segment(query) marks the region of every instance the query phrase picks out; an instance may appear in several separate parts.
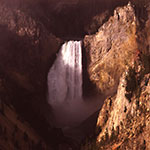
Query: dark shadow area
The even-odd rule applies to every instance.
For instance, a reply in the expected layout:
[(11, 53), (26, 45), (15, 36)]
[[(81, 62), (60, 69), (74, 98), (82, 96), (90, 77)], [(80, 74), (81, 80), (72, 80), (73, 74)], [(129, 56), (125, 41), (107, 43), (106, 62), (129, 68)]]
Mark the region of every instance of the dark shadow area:
[[(0, 78), (1, 82), (0, 91), (0, 97), (3, 103), (5, 103), (8, 105), (13, 105), (16, 111), (19, 115), (19, 119), (27, 121), (36, 131), (42, 138), (44, 138), (47, 143), (53, 147), (54, 147), (59, 143), (65, 139), (60, 129), (54, 128), (52, 120), (53, 117), (50, 105), (49, 106), (46, 99), (47, 85), (47, 72), (44, 70), (45, 68), (42, 63), (38, 58), (34, 57), (36, 52), (34, 52), (39, 50), (33, 46), (28, 38), (24, 37), (20, 37), (14, 33), (8, 30), (6, 26), (0, 26), (0, 34), (4, 36), (0, 36), (0, 56), (1, 60), (0, 67)], [(40, 80), (40, 84), (38, 83)], [(33, 56), (32, 54), (33, 51)]]
[[(97, 15), (103, 15), (102, 13), (106, 11), (107, 10), (109, 11), (108, 15), (101, 22), (98, 26), (96, 26), (97, 29), (91, 29), (95, 32), (102, 24), (107, 21), (110, 16), (113, 15), (113, 11), (116, 7), (125, 5), (126, 3), (127, 5), (128, 0), (121, 1), (119, 0), (106, 1), (102, 0), (95, 0), (81, 1), (79, 0), (77, 4), (75, 5), (69, 5), (63, 6), (59, 13), (56, 8), (54, 11), (53, 8), (51, 13), (54, 18), (53, 17), (54, 25), (52, 22), (51, 27), (47, 27), (52, 30), (52, 33), (59, 37), (63, 38), (66, 37), (79, 37), (83, 38), (88, 32), (86, 29), (87, 25), (91, 24), (92, 22), (93, 17)], [(54, 4), (54, 8), (56, 5), (57, 4)]]
[[(89, 34), (88, 28), (86, 27), (93, 23), (92, 22), (93, 17), (97, 15), (102, 17), (104, 12), (108, 11), (108, 12), (100, 21), (97, 25), (92, 27), (90, 34), (92, 34), (96, 32), (101, 25), (106, 22), (113, 13), (114, 9), (119, 6), (123, 6), (123, 5), (127, 4), (128, 0), (111, 0), (107, 1), (103, 0), (85, 0), (87, 1), (80, 0), (76, 3), (77, 2), (73, 3), (61, 0), (62, 1), (54, 0), (38, 0), (34, 2), (32, 1), (28, 2), (16, 0), (15, 2), (11, 3), (8, 0), (4, 3), (7, 3), (8, 7), (15, 8), (17, 8), (23, 11), (36, 20), (36, 21), (41, 23), (46, 27), (48, 31), (61, 38), (62, 39), (69, 39), (67, 40), (74, 39), (82, 38), (87, 34)], [(33, 10), (34, 7), (34, 12)]]
[(134, 6), (135, 14), (138, 19), (138, 21), (140, 25), (141, 26), (138, 26), (139, 29), (137, 30), (142, 30), (145, 26), (146, 20), (147, 22), (148, 16), (147, 10), (148, 4), (147, 3), (149, 2), (146, 1), (142, 1), (138, 0), (140, 1), (131, 1), (131, 2)]
[(95, 85), (91, 82), (89, 76), (88, 69), (87, 58), (88, 60), (86, 53), (85, 46), (84, 48), (84, 43), (82, 43), (82, 62), (83, 76), (82, 75), (83, 79), (83, 86), (82, 84), (83, 90), (83, 98), (87, 100), (93, 99), (93, 97), (99, 96), (97, 95), (101, 93), (98, 93), (98, 91), (96, 87), (96, 85)]

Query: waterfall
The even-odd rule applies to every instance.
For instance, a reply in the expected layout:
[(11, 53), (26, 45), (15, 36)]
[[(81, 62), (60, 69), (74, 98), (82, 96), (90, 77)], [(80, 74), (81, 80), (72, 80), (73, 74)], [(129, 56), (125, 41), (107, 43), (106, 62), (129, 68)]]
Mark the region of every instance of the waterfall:
[(52, 105), (58, 105), (58, 104), (66, 102), (71, 103), (71, 101), (78, 100), (82, 98), (82, 56), (81, 41), (71, 41), (64, 43), (60, 51), (57, 56), (57, 58), (49, 72), (48, 77), (48, 90), (49, 96), (48, 94), (49, 99), (49, 103)]
[(59, 52), (55, 61), (48, 74), (48, 102), (52, 107), (56, 121), (56, 126), (59, 127), (69, 127), (77, 125), (87, 118), (96, 111), (98, 110), (100, 105), (101, 101), (93, 101), (95, 100), (88, 101), (84, 101), (82, 97), (82, 51), (81, 46), (82, 42), (80, 41), (70, 41), (63, 44)]
[(72, 113), (76, 113), (75, 112), (77, 108), (76, 106), (82, 101), (82, 56), (81, 41), (70, 41), (63, 44), (59, 52), (55, 61), (48, 74), (48, 101), (49, 103), (53, 108), (56, 114), (56, 111), (59, 118), (63, 114), (67, 115), (69, 121), (69, 113), (73, 115)]

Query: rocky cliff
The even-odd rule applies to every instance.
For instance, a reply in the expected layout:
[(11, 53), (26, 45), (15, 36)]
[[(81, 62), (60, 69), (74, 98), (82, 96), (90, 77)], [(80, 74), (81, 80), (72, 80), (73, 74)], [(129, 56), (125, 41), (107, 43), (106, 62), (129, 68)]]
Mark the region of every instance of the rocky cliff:
[(125, 70), (126, 66), (130, 65), (131, 61), (133, 58), (135, 54), (137, 49), (136, 36), (136, 19), (133, 8), (128, 6), (123, 7), (125, 8), (118, 8), (114, 11), (114, 15), (111, 17), (109, 19), (102, 27), (100, 27), (97, 33), (93, 35), (85, 36), (84, 41), (84, 45), (86, 50), (88, 63), (87, 61), (89, 75), (90, 73), (90, 78), (97, 86), (99, 90), (103, 91), (114, 88), (117, 84), (120, 77), (123, 71)]
[[(46, 98), (47, 88), (47, 74), (51, 65), (55, 59), (56, 53), (59, 49), (61, 45), (62, 41), (53, 35), (46, 29), (42, 23), (41, 23), (31, 15), (29, 15), (28, 10), (24, 11), (24, 9), (18, 5), (20, 1), (15, 1), (12, 3), (9, 1), (5, 1), (1, 0), (0, 3), (0, 46), (0, 61), (1, 59), (0, 67), (0, 97), (1, 101), (8, 104), (13, 105), (19, 115), (23, 117), (27, 121), (35, 128), (38, 133), (42, 136), (46, 138), (50, 136), (50, 133), (53, 126), (52, 120), (51, 109), (47, 102)], [(50, 129), (50, 131), (47, 130)]]
[[(87, 139), (86, 143), (82, 149), (124, 149), (149, 149), (149, 101), (149, 63), (149, 46), (150, 42), (149, 29), (150, 23), (147, 0), (141, 1), (139, 0), (127, 5), (127, 1), (115, 0), (105, 1), (94, 0), (82, 1), (72, 0), (74, 1), (64, 0), (39, 0), (35, 1), (31, 0), (16, 0), (12, 1), (8, 0), (0, 0), (0, 54), (0, 100), (6, 107), (14, 105), (10, 112), (5, 116), (1, 113), (2, 131), (6, 123), (15, 118), (8, 131), (13, 132), (13, 126), (19, 123), (15, 116), (11, 117), (11, 113), (18, 114), (31, 125), (32, 129), (27, 130), (29, 137), (29, 143), (26, 143), (26, 147), (31, 144), (34, 136), (36, 145), (40, 139), (44, 140), (44, 144), (48, 144), (55, 149), (62, 149), (66, 150), (72, 147), (78, 149), (71, 140), (63, 136), (61, 129), (57, 129), (53, 126), (52, 113), (51, 107), (47, 103), (46, 99), (47, 87), (47, 75), (59, 49), (63, 42), (60, 37), (66, 40), (73, 39), (80, 39), (85, 36), (83, 48), (86, 50), (86, 56), (87, 62), (85, 62), (90, 80), (96, 87), (96, 92), (101, 93), (116, 93), (105, 100), (104, 104), (99, 114), (97, 121), (96, 133), (91, 137)], [(26, 122), (18, 129), (20, 134), (16, 136), (17, 143), (21, 141), (21, 147), (24, 147), (21, 139), (27, 126)], [(8, 134), (7, 136), (11, 146), (19, 146), (11, 139), (12, 135)], [(80, 126), (85, 129), (87, 121)], [(2, 144), (6, 145), (7, 140)], [(93, 124), (88, 125), (93, 128)], [(88, 120), (96, 120), (92, 118)], [(34, 127), (36, 133), (33, 132)]]
[(149, 150), (150, 148), (149, 140), (150, 130), (150, 113), (149, 111), (150, 107), (149, 102), (150, 74), (150, 61), (149, 38), (149, 29), (150, 25), (149, 14), (149, 4), (147, 0), (142, 3), (136, 1), (136, 3), (130, 3), (126, 6), (117, 8), (114, 12), (114, 14), (103, 26), (99, 28), (98, 32), (94, 35), (85, 37), (84, 42), (87, 51), (88, 63), (88, 68), (90, 79), (96, 84), (98, 91), (103, 91), (110, 90), (118, 85), (116, 89), (116, 94), (112, 95), (106, 99), (98, 117), (97, 122), (95, 134), (88, 138), (87, 137), (86, 144), (80, 149), (89, 150), (104, 150), (110, 149), (114, 150), (118, 149), (123, 150), (128, 149)]

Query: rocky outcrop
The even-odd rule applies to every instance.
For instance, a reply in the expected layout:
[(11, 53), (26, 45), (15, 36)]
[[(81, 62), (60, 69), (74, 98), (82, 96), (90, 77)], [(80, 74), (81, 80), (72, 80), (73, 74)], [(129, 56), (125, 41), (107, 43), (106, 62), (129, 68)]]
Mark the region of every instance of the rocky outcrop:
[[(129, 93), (128, 88), (132, 88), (133, 85), (136, 84), (132, 79), (130, 81), (126, 80), (126, 79), (128, 75), (123, 75), (123, 77), (121, 78), (117, 93), (117, 95), (113, 97), (110, 97), (106, 100), (104, 105), (99, 115), (97, 125), (97, 133), (100, 128), (102, 129), (102, 130), (98, 136), (97, 138), (98, 142), (97, 142), (99, 149), (117, 149), (115, 148), (124, 149), (139, 149), (139, 150), (143, 148), (148, 149), (150, 148), (149, 141), (150, 128), (149, 127), (150, 122), (149, 121), (150, 115), (149, 108), (150, 110), (149, 103), (149, 90), (150, 86), (149, 81), (150, 77), (148, 73), (147, 75), (145, 75), (137, 89), (133, 93)], [(129, 98), (129, 94), (133, 94), (133, 96)], [(131, 85), (127, 85), (130, 84), (126, 82), (132, 82)]]
[(134, 56), (137, 49), (136, 36), (136, 18), (134, 13), (134, 9), (129, 5), (122, 8), (117, 8), (114, 12), (114, 16), (110, 17), (108, 21), (99, 28), (98, 32), (94, 35), (86, 36), (84, 40), (84, 46), (86, 50), (88, 61), (88, 70), (91, 81), (97, 85), (97, 88), (101, 91), (109, 90), (113, 88), (117, 85), (119, 79), (123, 71), (125, 70), (126, 66), (130, 65), (130, 63)]
[[(100, 86), (100, 80), (103, 84), (103, 85), (107, 84), (108, 88), (115, 85), (110, 83), (109, 85), (110, 81), (115, 81), (119, 80), (119, 84), (117, 88), (117, 93), (111, 96), (106, 99), (97, 119), (96, 131), (92, 138), (88, 138), (85, 145), (80, 149), (89, 150), (110, 150), (110, 149), (114, 150), (118, 149), (122, 150), (129, 149), (134, 149), (139, 150), (143, 149), (148, 150), (150, 149), (149, 139), (150, 133), (150, 103), (149, 105), (150, 95), (149, 91), (150, 85), (150, 62), (149, 39), (149, 9), (148, 3), (145, 3), (143, 8), (143, 6), (131, 5), (130, 3), (126, 6), (121, 8), (117, 8), (114, 13), (114, 16), (105, 24), (103, 26), (96, 35), (85, 38), (85, 44), (87, 48), (88, 55), (90, 59), (89, 64), (89, 73), (92, 81), (96, 83), (97, 87), (101, 90), (106, 88), (105, 86)], [(106, 49), (105, 43), (108, 47), (108, 39), (112, 37), (112, 35), (116, 37), (111, 40), (112, 42), (110, 49)], [(119, 26), (113, 24), (113, 28), (109, 28), (112, 24), (118, 20), (118, 18), (121, 21)], [(133, 6), (138, 7), (142, 10), (139, 14), (139, 9), (134, 11)], [(112, 78), (113, 70), (117, 77), (118, 78)], [(112, 46), (115, 42), (115, 51)], [(118, 33), (124, 33), (120, 37)], [(123, 42), (125, 46), (126, 47), (121, 47)], [(126, 30), (131, 32), (121, 32)], [(103, 81), (101, 77), (106, 77)], [(114, 22), (109, 22), (112, 20), (116, 20)], [(123, 23), (123, 19), (124, 20), (128, 21)], [(124, 27), (120, 29), (120, 28), (123, 24)], [(114, 29), (117, 27), (118, 31)], [(111, 33), (112, 34), (103, 34), (106, 33)], [(117, 66), (118, 70), (115, 69)], [(93, 45), (95, 47), (92, 49)], [(114, 66), (114, 61), (116, 62)], [(104, 65), (101, 67), (102, 63)], [(117, 20), (114, 19), (117, 17)], [(115, 53), (110, 52), (114, 51)], [(106, 79), (109, 77), (109, 80)], [(127, 18), (131, 18), (128, 20)]]
[[(75, 39), (83, 37), (86, 34), (92, 34), (98, 31), (96, 35), (86, 36), (84, 40), (84, 46), (87, 51), (88, 69), (91, 81), (96, 85), (98, 90), (102, 92), (107, 90), (111, 90), (120, 83), (117, 95), (112, 97), (112, 102), (108, 99), (106, 100), (98, 118), (97, 129), (102, 129), (97, 131), (97, 141), (99, 146), (105, 149), (110, 146), (105, 144), (107, 135), (113, 135), (111, 130), (115, 131), (119, 129), (119, 133), (125, 135), (127, 133), (122, 126), (118, 128), (121, 118), (124, 127), (128, 122), (123, 120), (129, 112), (129, 117), (131, 108), (134, 110), (132, 115), (138, 113), (134, 105), (139, 105), (139, 111), (146, 119), (148, 115), (148, 106), (147, 99), (143, 104), (144, 94), (140, 101), (135, 103), (137, 88), (137, 83), (142, 91), (147, 87), (145, 85), (143, 90), (143, 83), (148, 82), (149, 75), (144, 75), (149, 73), (149, 59), (148, 54), (149, 47), (148, 42), (150, 29), (149, 29), (150, 21), (144, 22), (147, 18), (143, 16), (144, 9), (137, 5), (136, 6), (140, 12), (133, 9), (131, 5), (116, 9), (113, 16), (111, 16), (113, 11), (116, 6), (124, 5), (127, 1), (115, 0), (110, 0), (109, 2), (96, 0), (80, 1), (71, 1), (45, 0), (39, 0), (35, 1), (31, 0), (16, 0), (12, 1), (8, 0), (0, 0), (0, 56), (0, 98), (2, 102), (13, 105), (17, 113), (30, 123), (30, 124), (43, 139), (55, 149), (61, 148), (66, 150), (75, 145), (71, 140), (64, 137), (61, 130), (54, 128), (51, 115), (51, 109), (46, 100), (47, 84), (47, 74), (49, 69), (55, 58), (57, 52), (63, 42), (54, 35), (67, 39)], [(148, 126), (143, 125), (144, 122), (142, 118), (142, 128), (144, 132), (149, 130)], [(135, 59), (140, 54), (143, 60), (139, 61), (134, 64)], [(136, 83), (134, 87), (129, 84), (132, 78)], [(121, 143), (125, 143), (126, 139), (122, 139)], [(134, 123), (129, 125), (134, 127), (135, 121), (133, 118)], [(145, 48), (139, 43), (144, 43)], [(120, 142), (113, 141), (116, 145)], [(147, 109), (143, 114), (143, 108)], [(143, 143), (149, 141), (144, 139)], [(140, 31), (145, 27), (145, 31)], [(147, 69), (144, 73), (143, 68)], [(141, 77), (139, 82), (137, 78)], [(124, 87), (120, 86), (125, 83)], [(114, 124), (114, 128), (110, 125)], [(84, 128), (86, 121), (82, 128)], [(87, 134), (85, 129), (84, 133)], [(122, 73), (126, 71), (127, 73)]]

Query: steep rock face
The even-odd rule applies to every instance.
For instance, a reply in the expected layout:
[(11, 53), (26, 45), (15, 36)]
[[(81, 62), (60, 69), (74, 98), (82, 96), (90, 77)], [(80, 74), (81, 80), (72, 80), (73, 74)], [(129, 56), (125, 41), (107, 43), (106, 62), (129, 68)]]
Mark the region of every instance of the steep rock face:
[(104, 91), (108, 89), (112, 89), (118, 82), (118, 80), (122, 73), (129, 64), (133, 58), (137, 49), (136, 36), (136, 18), (134, 13), (134, 9), (129, 5), (122, 8), (117, 8), (114, 12), (114, 16), (110, 17), (108, 21), (101, 26), (98, 31), (95, 35), (85, 36), (84, 42), (84, 46), (86, 50), (88, 61), (88, 70), (91, 81), (96, 84), (96, 85), (100, 91)]
[(100, 112), (97, 123), (97, 133), (98, 135), (96, 144), (98, 149), (117, 149), (117, 148), (122, 150), (125, 149), (150, 149), (149, 140), (150, 128), (150, 109), (149, 98), (150, 78), (150, 74), (146, 74), (142, 80), (140, 85), (138, 85), (138, 89), (132, 93), (133, 95), (132, 97), (128, 97), (129, 92), (127, 88), (131, 88), (131, 86), (136, 83), (131, 79), (132, 85), (130, 85), (128, 85), (127, 80), (127, 75), (124, 74), (120, 81), (120, 82), (116, 96), (110, 97), (106, 100), (102, 109)]
[[(150, 102), (149, 104), (150, 98), (150, 91), (149, 93), (150, 85), (150, 62), (149, 39), (149, 33), (150, 29), (149, 18), (149, 6), (144, 4), (145, 9), (141, 4), (142, 14), (139, 14), (139, 9), (135, 11), (136, 13), (134, 15), (134, 10), (132, 15), (136, 16), (136, 32), (134, 32), (135, 36), (135, 42), (136, 44), (132, 47), (135, 52), (133, 56), (126, 65), (124, 70), (119, 79), (119, 84), (117, 89), (117, 93), (111, 96), (106, 99), (102, 108), (100, 111), (97, 121), (96, 131), (92, 138), (87, 139), (86, 143), (82, 149), (89, 150), (110, 150), (110, 149), (114, 150), (118, 149), (123, 150), (129, 149), (135, 150), (133, 149), (139, 150), (143, 149), (148, 150), (150, 149), (149, 139), (150, 133)], [(132, 8), (130, 4), (129, 6), (119, 9), (122, 10), (126, 10), (123, 8)], [(130, 54), (130, 50), (129, 52), (127, 47), (124, 51)], [(110, 56), (107, 61), (111, 60)], [(121, 61), (116, 58), (119, 63)], [(125, 59), (129, 59), (126, 56)], [(128, 24), (128, 22), (125, 23)]]
[(149, 94), (150, 82), (150, 74), (147, 74), (147, 71), (141, 64), (137, 66), (138, 71), (135, 66), (127, 71), (123, 74), (120, 80), (120, 83), (118, 87), (117, 94), (105, 100), (104, 106), (100, 112), (97, 123), (97, 133), (98, 135), (97, 140), (97, 144), (99, 148), (104, 149), (139, 149), (150, 149), (149, 140), (150, 128), (150, 109), (149, 98), (150, 92)]
[(0, 68), (0, 97), (2, 101), (9, 104), (13, 104), (18, 113), (22, 116), (34, 126), (44, 137), (48, 132), (48, 128), (51, 128), (52, 124), (51, 115), (51, 109), (47, 102), (46, 98), (47, 86), (47, 73), (55, 58), (56, 53), (59, 49), (61, 45), (62, 41), (51, 34), (49, 32), (44, 26), (43, 24), (34, 19), (25, 12), (14, 2), (12, 5), (6, 1), (0, 1), (0, 46), (0, 61), (1, 59)]

